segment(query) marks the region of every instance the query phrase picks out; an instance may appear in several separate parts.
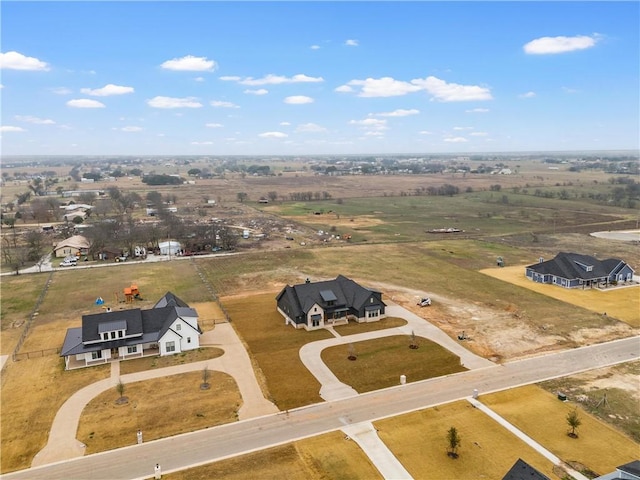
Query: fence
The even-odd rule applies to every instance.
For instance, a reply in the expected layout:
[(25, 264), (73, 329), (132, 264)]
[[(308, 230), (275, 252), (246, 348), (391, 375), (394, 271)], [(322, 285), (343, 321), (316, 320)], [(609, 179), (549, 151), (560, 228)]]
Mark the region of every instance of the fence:
[(13, 360), (16, 361), (24, 360), (34, 358), (40, 358), (49, 355), (58, 354), (58, 348), (49, 348), (51, 349), (37, 350), (28, 352), (16, 353), (14, 352), (13, 356)]
[(216, 294), (213, 287), (207, 277), (193, 257), (191, 257), (191, 262), (198, 274), (201, 280), (207, 289), (213, 299), (218, 305), (224, 315), (227, 322), (230, 322), (231, 320), (226, 310), (219, 300), (219, 298)]
[(49, 275), (44, 287), (37, 300), (32, 311), (31, 312), (16, 346), (13, 352), (12, 357), (12, 361), (17, 361), (18, 352), (22, 346), (26, 338), (32, 323), (35, 317), (37, 316), (40, 306), (44, 299), (52, 281), (54, 270)]

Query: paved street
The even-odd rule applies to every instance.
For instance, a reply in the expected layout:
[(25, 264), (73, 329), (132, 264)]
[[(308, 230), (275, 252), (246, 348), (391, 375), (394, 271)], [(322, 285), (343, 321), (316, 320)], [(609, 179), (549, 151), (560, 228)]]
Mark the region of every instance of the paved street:
[(132, 479), (152, 477), (155, 464), (159, 462), (164, 473), (222, 459), (342, 428), (348, 425), (375, 420), (469, 397), (475, 387), (482, 394), (633, 360), (640, 358), (640, 336), (625, 339), (512, 362), (404, 385), (335, 401), (321, 403), (282, 413), (274, 414), (111, 451), (50, 465), (46, 465), (1, 476), (5, 480), (22, 479)]

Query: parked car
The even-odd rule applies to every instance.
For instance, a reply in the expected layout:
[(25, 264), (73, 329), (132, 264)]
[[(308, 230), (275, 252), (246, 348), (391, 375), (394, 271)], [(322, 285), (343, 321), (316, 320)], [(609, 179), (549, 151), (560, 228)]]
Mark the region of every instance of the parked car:
[(74, 258), (65, 258), (60, 264), (61, 267), (74, 266), (78, 265), (77, 264), (77, 260)]

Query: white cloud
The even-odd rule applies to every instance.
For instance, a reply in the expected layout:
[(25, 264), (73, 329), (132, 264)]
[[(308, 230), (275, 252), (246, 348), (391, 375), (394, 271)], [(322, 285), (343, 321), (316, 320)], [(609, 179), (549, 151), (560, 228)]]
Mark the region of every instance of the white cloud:
[(241, 79), (241, 77), (237, 76), (222, 76), (218, 78), (220, 79), (218, 80), (227, 81), (240, 81)]
[(173, 97), (159, 96), (154, 97), (154, 98), (147, 100), (147, 104), (152, 107), (155, 108), (171, 109), (174, 108), (199, 108), (203, 105), (194, 97), (177, 98)]
[(532, 91), (530, 91), (519, 95), (519, 98), (532, 98), (536, 96), (536, 93)]
[(195, 77), (194, 80), (196, 82), (204, 82), (205, 80), (205, 78), (203, 77)]
[(398, 80), (391, 77), (373, 78), (368, 78), (364, 80), (352, 80), (334, 90), (341, 92), (350, 92), (355, 90), (351, 87), (359, 87), (358, 97), (383, 97), (400, 96), (424, 90), (431, 94), (435, 100), (443, 102), (485, 100), (493, 99), (488, 88), (478, 86), (449, 83), (435, 77), (431, 76), (424, 79), (414, 79), (409, 82)]
[(457, 126), (453, 127), (454, 132), (455, 131), (472, 130), (475, 128), (473, 127), (468, 127)]
[(369, 136), (374, 136), (378, 137), (380, 136), (384, 136), (384, 133), (380, 131), (368, 131), (364, 133), (366, 134), (364, 135)]
[(424, 135), (433, 135), (433, 132), (425, 130), (423, 130), (419, 132), (419, 134)]
[(448, 137), (444, 139), (445, 142), (452, 143), (464, 143), (469, 141), (466, 138), (462, 137)]
[(345, 41), (345, 45), (348, 46), (358, 46), (359, 44), (358, 40), (353, 39), (349, 39)]
[(523, 50), (528, 54), (553, 54), (564, 53), (578, 50), (582, 50), (594, 47), (600, 39), (599, 35), (594, 34), (593, 36), (587, 36), (581, 35), (570, 37), (563, 36), (551, 37), (542, 37), (533, 40), (524, 45)]
[(50, 70), (49, 65), (45, 62), (33, 57), (29, 57), (15, 51), (11, 51), (6, 53), (0, 53), (0, 68), (3, 69), (19, 70), (40, 71), (46, 71)]
[(53, 87), (55, 88), (51, 88), (50, 91), (58, 95), (68, 95), (72, 93), (72, 90), (68, 88), (64, 87)]
[(572, 94), (573, 94), (580, 92), (576, 89), (568, 87), (564, 87), (563, 85), (562, 89), (565, 93)]
[(473, 108), (475, 109), (470, 109), (465, 111), (465, 113), (486, 113), (490, 111), (489, 109), (485, 108)]
[(206, 123), (205, 126), (209, 128), (221, 128), (225, 125), (223, 125), (219, 123)]
[(335, 92), (346, 93), (350, 93), (354, 91), (354, 90), (351, 86), (347, 85), (343, 85), (334, 89)]
[(231, 102), (225, 101), (211, 101), (210, 104), (212, 107), (221, 108), (240, 108), (239, 106)]
[(313, 103), (314, 99), (310, 97), (306, 96), (289, 96), (284, 99), (284, 103), (291, 104), (306, 104)]
[(161, 68), (177, 71), (214, 71), (217, 66), (216, 62), (212, 60), (209, 60), (205, 57), (197, 57), (190, 55), (187, 56), (166, 61), (161, 64)]
[(213, 142), (211, 141), (201, 141), (203, 142), (196, 141), (192, 141), (191, 144), (194, 145), (213, 145)]
[(296, 129), (296, 132), (317, 133), (326, 132), (327, 130), (326, 128), (321, 126), (314, 123), (308, 123), (304, 124), (300, 124)]
[(287, 134), (282, 132), (275, 131), (273, 132), (265, 132), (258, 135), (259, 137), (264, 138), (285, 138), (289, 136)]
[(279, 125), (284, 126), (290, 126), (291, 124), (290, 122), (284, 121), (279, 123), (281, 124)]
[(371, 114), (377, 116), (390, 117), (402, 117), (411, 115), (415, 115), (420, 113), (420, 111), (416, 109), (398, 109), (390, 112), (386, 112), (374, 114)]
[(120, 128), (121, 131), (126, 132), (138, 132), (143, 130), (143, 128), (138, 126), (127, 126)]
[(489, 100), (493, 98), (488, 88), (472, 85), (462, 85), (454, 83), (449, 83), (434, 76), (430, 76), (425, 79), (415, 79), (411, 81), (412, 84), (421, 86), (438, 101), (445, 102), (483, 100)]
[(268, 90), (261, 88), (263, 89), (250, 89), (244, 90), (245, 95), (246, 94), (250, 94), (259, 96), (268, 94), (269, 92)]
[(378, 79), (370, 78), (363, 80), (351, 80), (345, 85), (338, 87), (336, 91), (346, 92), (353, 91), (352, 87), (360, 87), (360, 91), (357, 96), (364, 97), (381, 97), (400, 96), (419, 91), (423, 88), (419, 86), (413, 85), (407, 82), (396, 80), (391, 77), (383, 77)]
[(106, 96), (119, 95), (126, 94), (135, 92), (133, 87), (121, 86), (112, 84), (108, 84), (103, 87), (96, 89), (82, 88), (80, 92), (87, 95), (96, 96)]
[(488, 133), (486, 132), (473, 132), (469, 134), (472, 136), (476, 136), (483, 137), (488, 136)]
[(3, 89), (4, 87), (4, 85), (2, 84), (0, 84), (0, 89)]
[(67, 102), (66, 103), (67, 106), (75, 108), (104, 108), (105, 106), (104, 104), (98, 101), (91, 99), (74, 99)]
[(246, 77), (242, 80), (240, 77), (232, 76), (220, 77), (220, 80), (231, 81), (236, 81), (240, 84), (250, 86), (271, 85), (282, 84), (305, 83), (316, 83), (325, 81), (322, 77), (311, 77), (304, 74), (297, 74), (291, 77), (282, 76), (280, 75), (269, 74), (261, 78)]
[(348, 123), (352, 125), (357, 125), (367, 130), (377, 131), (384, 130), (388, 129), (387, 124), (387, 120), (381, 119), (371, 118), (367, 118), (363, 120), (352, 120)]
[(312, 45), (310, 48), (310, 49), (315, 50), (317, 50), (321, 48), (319, 45)]
[(32, 116), (15, 115), (15, 119), (19, 121), (35, 124), (48, 125), (56, 124), (54, 123), (56, 122), (50, 119), (42, 119), (38, 117)]
[(0, 132), (22, 132), (27, 131), (21, 127), (15, 126), (3, 125), (5, 126), (0, 126)]

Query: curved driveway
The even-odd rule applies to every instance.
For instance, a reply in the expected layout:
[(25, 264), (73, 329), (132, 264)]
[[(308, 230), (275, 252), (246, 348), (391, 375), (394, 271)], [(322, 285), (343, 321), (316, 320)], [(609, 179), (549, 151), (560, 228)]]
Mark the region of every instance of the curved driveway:
[(418, 337), (423, 337), (440, 345), (460, 357), (461, 363), (467, 369), (474, 369), (495, 366), (493, 362), (476, 355), (466, 349), (442, 331), (417, 315), (400, 306), (393, 305), (386, 307), (386, 314), (390, 317), (404, 318), (408, 322), (404, 326), (321, 340), (304, 345), (300, 351), (300, 358), (308, 370), (314, 375), (321, 385), (320, 395), (325, 401), (337, 400), (359, 395), (352, 387), (341, 382), (324, 363), (321, 358), (321, 352), (326, 348), (334, 346), (360, 342), (362, 341), (390, 336), (401, 335), (409, 336), (413, 333)]
[(32, 467), (84, 456), (85, 446), (75, 438), (80, 418), (86, 404), (101, 393), (114, 387), (120, 379), (125, 384), (194, 371), (200, 371), (206, 366), (211, 370), (221, 371), (233, 376), (242, 397), (243, 403), (239, 410), (239, 419), (245, 419), (275, 413), (279, 411), (275, 405), (265, 399), (258, 384), (247, 352), (230, 324), (222, 323), (216, 325), (214, 329), (201, 335), (201, 346), (214, 346), (224, 349), (225, 353), (220, 357), (203, 361), (128, 374), (120, 376), (117, 362), (112, 364), (112, 376), (87, 386), (76, 392), (64, 403), (55, 416), (50, 432), (47, 444), (34, 458)]

